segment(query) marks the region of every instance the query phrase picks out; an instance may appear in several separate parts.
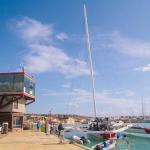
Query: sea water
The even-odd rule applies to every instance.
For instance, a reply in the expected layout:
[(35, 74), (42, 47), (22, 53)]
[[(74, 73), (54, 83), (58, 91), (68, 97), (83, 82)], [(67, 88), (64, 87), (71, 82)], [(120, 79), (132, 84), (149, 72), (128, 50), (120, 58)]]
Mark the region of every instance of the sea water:
[[(119, 140), (118, 142), (118, 146), (112, 150), (126, 150), (128, 146), (126, 142), (127, 139), (128, 142), (129, 140), (130, 149), (133, 150), (150, 150), (150, 134), (144, 134), (132, 133), (128, 133), (124, 132), (127, 136), (125, 140)], [(65, 137), (69, 139), (71, 139), (74, 135), (79, 136), (79, 137), (84, 136), (88, 138), (89, 138), (88, 134), (86, 133), (88, 132), (75, 131), (71, 131), (73, 132), (69, 132), (65, 133)], [(91, 139), (91, 136), (89, 140), (92, 142), (89, 144), (87, 144), (84, 146), (91, 147), (96, 144), (102, 141), (100, 139), (92, 138)], [(138, 125), (145, 127), (150, 127), (150, 123), (143, 123)]]
[[(150, 138), (139, 137), (131, 135), (127, 135), (127, 140), (129, 141), (129, 145), (131, 150), (150, 150)], [(112, 150), (123, 150), (124, 150), (128, 148), (128, 147), (127, 143), (123, 140), (120, 140), (117, 147)], [(118, 148), (119, 146), (119, 149)]]

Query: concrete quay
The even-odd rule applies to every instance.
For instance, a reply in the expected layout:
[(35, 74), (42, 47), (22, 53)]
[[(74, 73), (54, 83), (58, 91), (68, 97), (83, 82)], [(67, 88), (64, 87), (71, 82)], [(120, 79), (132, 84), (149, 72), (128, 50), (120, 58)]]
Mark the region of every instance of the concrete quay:
[(22, 131), (18, 132), (9, 132), (8, 135), (0, 135), (0, 150), (34, 150), (34, 149), (37, 150), (86, 150), (83, 148), (73, 144), (69, 144), (69, 143), (65, 141), (64, 144), (59, 144), (59, 140), (56, 136), (52, 135), (44, 135), (46, 134), (42, 132), (28, 131)]

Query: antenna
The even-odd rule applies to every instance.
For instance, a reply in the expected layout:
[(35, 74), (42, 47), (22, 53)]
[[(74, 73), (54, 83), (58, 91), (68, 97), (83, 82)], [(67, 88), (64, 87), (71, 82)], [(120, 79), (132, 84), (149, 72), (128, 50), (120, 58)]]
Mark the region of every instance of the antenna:
[(25, 72), (25, 68), (23, 63), (20, 64), (21, 70), (23, 72)]
[(84, 13), (85, 25), (86, 37), (87, 43), (88, 55), (90, 68), (90, 72), (92, 85), (92, 95), (93, 99), (94, 113), (94, 115), (95, 119), (97, 115), (96, 114), (96, 106), (95, 91), (95, 84), (94, 80), (93, 67), (92, 61), (91, 50), (90, 40), (88, 28), (88, 22), (87, 18), (86, 7), (84, 3)]

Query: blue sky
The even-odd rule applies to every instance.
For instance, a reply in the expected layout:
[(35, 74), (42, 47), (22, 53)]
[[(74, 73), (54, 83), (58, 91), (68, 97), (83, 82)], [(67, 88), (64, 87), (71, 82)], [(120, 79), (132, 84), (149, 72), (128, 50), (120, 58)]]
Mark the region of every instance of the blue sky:
[(140, 1), (141, 0), (133, 1), (128, 0), (124, 1), (118, 0), (114, 1), (98, 0), (62, 0), (15, 0), (11, 1), (7, 0), (0, 0), (0, 65), (0, 72), (14, 71), (18, 70), (23, 63), (27, 71), (35, 77), (36, 83), (36, 102), (27, 107), (27, 112), (44, 113), (48, 113), (52, 108), (52, 113), (59, 113), (93, 115), (93, 106), (91, 94), (91, 84), (89, 75), (88, 58), (88, 52), (86, 47), (83, 8), (84, 2), (87, 8), (89, 28), (91, 41), (93, 66), (94, 68), (96, 95), (97, 116), (124, 115), (140, 115), (142, 111), (141, 101), (144, 100), (146, 107), (146, 113), (149, 114), (150, 104), (150, 53), (150, 8), (150, 1), (146, 0)]

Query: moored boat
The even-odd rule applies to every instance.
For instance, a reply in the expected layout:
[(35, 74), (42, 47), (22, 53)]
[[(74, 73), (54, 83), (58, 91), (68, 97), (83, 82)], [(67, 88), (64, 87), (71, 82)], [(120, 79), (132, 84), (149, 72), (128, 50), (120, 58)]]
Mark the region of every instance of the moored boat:
[(148, 134), (150, 134), (150, 128), (144, 128), (144, 131)]
[(116, 134), (117, 133), (111, 132), (106, 132), (100, 135), (104, 138), (102, 139), (106, 139), (106, 140), (115, 138)]
[(99, 148), (101, 148), (101, 150), (109, 150), (115, 148), (116, 144), (116, 141), (114, 140), (107, 140), (103, 142), (101, 142), (91, 147), (95, 150)]
[(72, 141), (77, 143), (82, 144), (90, 143), (90, 140), (88, 139), (84, 136), (79, 137), (79, 136), (74, 135), (72, 138)]
[(94, 110), (94, 117), (96, 120), (95, 124), (94, 122), (92, 127), (91, 125), (88, 131), (89, 135), (91, 132), (91, 134), (106, 135), (112, 133), (113, 133), (114, 136), (115, 134), (115, 133), (124, 131), (128, 129), (131, 125), (130, 123), (130, 125), (126, 125), (122, 122), (117, 123), (113, 124), (114, 125), (109, 124), (108, 120), (106, 120), (106, 123), (101, 120), (100, 119), (100, 123), (97, 119), (96, 101), (95, 86), (94, 75), (92, 59), (91, 51), (90, 38), (89, 32), (88, 29), (88, 21), (87, 17), (86, 8), (84, 4), (84, 11), (85, 25), (86, 37), (88, 53), (89, 63), (89, 67), (90, 65), (89, 69), (91, 78), (92, 88), (92, 94)]
[(144, 134), (145, 132), (144, 128), (139, 126), (134, 126), (132, 127), (127, 130), (126, 131), (126, 132), (133, 133), (139, 133)]
[[(102, 137), (104, 139), (114, 138), (116, 133), (119, 133), (127, 130), (133, 125), (129, 124), (125, 124), (124, 122), (120, 121), (116, 122), (114, 121), (109, 123), (109, 121), (100, 120), (102, 121), (97, 120), (93, 122), (90, 125), (89, 129), (87, 130), (88, 134), (91, 134), (97, 137)], [(108, 136), (112, 135), (111, 136), (111, 137)]]

